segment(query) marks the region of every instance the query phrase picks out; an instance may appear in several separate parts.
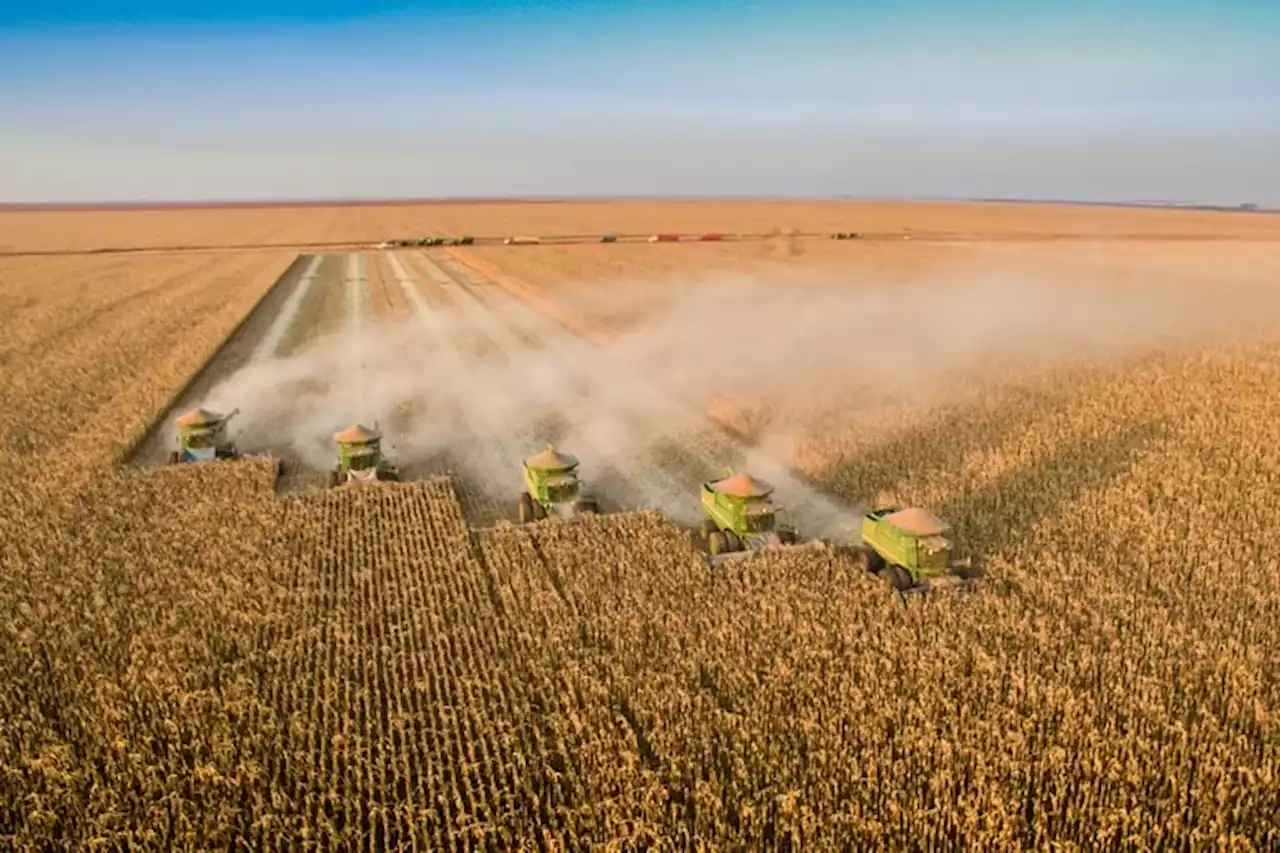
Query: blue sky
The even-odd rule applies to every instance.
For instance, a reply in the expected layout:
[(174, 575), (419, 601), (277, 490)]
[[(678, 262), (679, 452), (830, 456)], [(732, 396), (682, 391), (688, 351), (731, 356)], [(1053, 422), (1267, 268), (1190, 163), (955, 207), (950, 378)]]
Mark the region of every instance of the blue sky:
[(1190, 0), (1056, 3), (972, 2), (658, 2), (637, 9), (600, 2), (381, 4), (249, 2), (149, 3), (0, 6), (0, 201), (49, 200), (647, 193), (1016, 196), (1280, 203), (1280, 3)]

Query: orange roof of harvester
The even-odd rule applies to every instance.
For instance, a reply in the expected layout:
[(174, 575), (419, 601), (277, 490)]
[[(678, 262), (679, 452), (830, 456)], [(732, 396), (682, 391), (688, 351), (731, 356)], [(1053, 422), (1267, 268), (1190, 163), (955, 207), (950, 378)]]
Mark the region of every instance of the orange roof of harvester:
[(548, 446), (545, 450), (525, 458), (525, 465), (531, 469), (547, 471), (553, 471), (566, 470), (579, 464), (578, 459), (571, 455), (561, 453)]
[(906, 508), (886, 516), (884, 521), (906, 532), (920, 536), (929, 536), (938, 535), (948, 530), (948, 525), (926, 510), (918, 508)]
[(365, 443), (380, 439), (381, 435), (377, 432), (359, 424), (355, 424), (342, 431), (334, 434), (334, 441), (343, 444), (348, 444)]
[(179, 426), (198, 426), (217, 423), (223, 419), (220, 414), (200, 408), (196, 408), (184, 413), (178, 418), (176, 422)]
[(765, 497), (774, 491), (774, 487), (766, 482), (756, 479), (745, 473), (738, 473), (712, 484), (713, 491), (735, 497), (745, 498), (756, 497)]

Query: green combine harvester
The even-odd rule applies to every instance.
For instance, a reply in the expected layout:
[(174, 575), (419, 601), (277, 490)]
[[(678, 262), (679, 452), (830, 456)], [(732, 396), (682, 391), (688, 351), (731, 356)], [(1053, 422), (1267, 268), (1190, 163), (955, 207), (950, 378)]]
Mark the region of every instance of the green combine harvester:
[(339, 462), (329, 473), (329, 486), (334, 487), (350, 483), (372, 483), (380, 481), (396, 481), (400, 480), (398, 468), (384, 456), (381, 450), (381, 434), (376, 430), (356, 424), (332, 436), (339, 447)]
[(864, 568), (874, 574), (885, 574), (893, 587), (901, 592), (926, 591), (943, 586), (964, 585), (978, 578), (971, 558), (956, 559), (953, 543), (945, 535), (951, 531), (949, 525), (925, 509), (911, 507), (891, 506), (866, 512), (861, 519), (861, 544), (859, 558)]
[(796, 527), (777, 519), (778, 507), (771, 499), (774, 487), (747, 474), (731, 472), (724, 480), (703, 483), (700, 495), (701, 507), (706, 517), (700, 529), (713, 565), (767, 548), (775, 548), (796, 545), (798, 541)]
[(542, 451), (525, 458), (523, 462), (524, 492), (519, 496), (518, 511), (520, 523), (526, 524), (552, 516), (565, 518), (583, 514), (594, 514), (599, 512), (597, 499), (587, 492), (577, 473), (579, 462), (577, 458), (557, 451), (549, 445)]
[(201, 408), (197, 408), (184, 413), (176, 420), (179, 448), (170, 452), (170, 465), (222, 459), (239, 459), (241, 455), (232, 441), (226, 437), (226, 423), (239, 412), (239, 408), (224, 416)]

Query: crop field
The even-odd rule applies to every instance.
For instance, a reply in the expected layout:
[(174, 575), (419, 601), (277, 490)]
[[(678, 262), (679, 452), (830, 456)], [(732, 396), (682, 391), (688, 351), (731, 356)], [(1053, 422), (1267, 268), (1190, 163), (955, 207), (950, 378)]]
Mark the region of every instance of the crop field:
[[(1280, 286), (1280, 216), (1223, 213), (946, 205), (542, 204), (0, 214), (0, 462), (0, 847), (474, 850), (683, 849), (1276, 850), (1280, 840)], [(901, 596), (849, 553), (863, 509), (887, 501), (932, 508), (983, 566), (984, 581), (962, 592)], [(699, 554), (697, 489), (729, 467), (767, 480), (806, 544), (711, 567)], [(521, 459), (549, 443), (578, 457), (603, 514), (516, 524)], [(374, 241), (403, 235), (656, 233), (664, 230), (772, 233), (768, 239), (705, 244), (495, 245), (394, 250), (301, 244)], [(376, 423), (403, 482), (326, 488), (338, 429)], [(170, 466), (176, 415), (195, 406), (236, 413), (228, 428), (246, 459)], [(784, 230), (908, 230), (916, 239), (851, 242), (785, 236)], [(165, 252), (83, 253), (105, 245)]]

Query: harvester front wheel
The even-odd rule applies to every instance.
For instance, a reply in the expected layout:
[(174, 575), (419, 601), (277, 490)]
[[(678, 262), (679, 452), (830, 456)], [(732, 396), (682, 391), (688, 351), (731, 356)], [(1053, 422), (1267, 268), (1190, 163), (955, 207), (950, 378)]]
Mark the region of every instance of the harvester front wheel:
[(180, 464), (182, 459), (180, 451), (175, 450), (170, 452), (169, 457), (169, 464), (173, 465)]
[(731, 530), (726, 530), (721, 532), (726, 542), (728, 551), (737, 551), (742, 550), (743, 546), (741, 541), (737, 535)]
[(798, 535), (796, 531), (792, 530), (783, 530), (778, 533), (780, 541), (784, 545), (795, 545), (798, 541)]
[(578, 502), (576, 508), (579, 513), (590, 514), (598, 514), (599, 510), (597, 502), (594, 500), (583, 500)]
[(518, 511), (519, 519), (521, 524), (529, 524), (536, 520), (535, 505), (530, 495), (526, 493), (522, 493), (519, 499), (518, 506)]
[(858, 552), (858, 560), (863, 569), (869, 573), (877, 576), (885, 568), (885, 562), (882, 556), (872, 548), (864, 545)]
[(330, 470), (328, 473), (328, 484), (330, 488), (336, 488), (340, 482), (340, 472), (337, 470)]
[(914, 580), (909, 572), (901, 566), (891, 565), (888, 571), (890, 584), (899, 592), (904, 592), (915, 586)]

